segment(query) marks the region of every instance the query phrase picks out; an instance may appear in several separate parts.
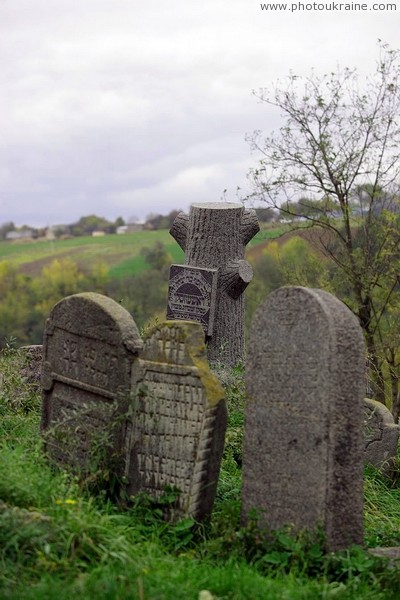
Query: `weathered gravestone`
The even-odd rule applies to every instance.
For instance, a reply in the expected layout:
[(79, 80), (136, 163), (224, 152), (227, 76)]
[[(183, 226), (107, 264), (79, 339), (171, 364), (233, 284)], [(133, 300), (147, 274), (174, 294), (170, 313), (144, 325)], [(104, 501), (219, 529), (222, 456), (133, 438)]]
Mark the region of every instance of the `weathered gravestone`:
[(393, 465), (394, 458), (396, 457), (400, 430), (400, 426), (395, 424), (393, 416), (389, 410), (381, 403), (370, 399), (364, 399), (364, 425), (363, 429), (364, 435), (364, 458), (365, 462), (372, 465), (381, 470), (385, 473), (389, 474)]
[(142, 342), (133, 319), (127, 311), (111, 299), (95, 293), (82, 293), (65, 298), (54, 306), (46, 323), (44, 338), (42, 377), (43, 399), (41, 428), (45, 438), (46, 451), (55, 462), (66, 465), (82, 472), (91, 472), (101, 459), (105, 466), (112, 466), (115, 475), (121, 475), (123, 470), (123, 418), (129, 407), (132, 366), (142, 346)]
[(223, 447), (227, 416), (223, 390), (218, 379), (209, 371), (202, 327), (197, 322), (169, 321), (154, 328), (144, 341), (143, 351), (133, 370), (132, 387), (134, 392), (132, 416), (127, 428), (126, 446), (127, 464), (125, 475), (127, 482), (126, 490), (130, 496), (143, 491), (158, 498), (168, 484), (180, 490), (175, 514), (185, 514), (201, 519), (209, 515), (213, 505)]
[(41, 372), (42, 358), (42, 345), (30, 345), (28, 346), (22, 346), (20, 351), (24, 353), (24, 363), (22, 367), (21, 374), (24, 378), (28, 384), (30, 384), (36, 388), (40, 387)]
[(185, 252), (185, 265), (172, 265), (171, 269), (167, 313), (167, 319), (193, 320), (201, 323), (207, 338), (209, 360), (231, 366), (243, 359), (244, 351), (244, 301), (243, 292), (253, 277), (252, 269), (249, 263), (244, 260), (245, 246), (259, 230), (259, 224), (254, 210), (244, 209), (242, 205), (233, 203), (200, 203), (192, 205), (190, 215), (179, 213), (174, 222), (170, 232)]
[(260, 509), (260, 524), (274, 530), (291, 524), (295, 530), (323, 528), (329, 550), (337, 550), (363, 541), (363, 445), (362, 430), (365, 359), (363, 337), (356, 317), (338, 299), (323, 291), (298, 287), (288, 287), (272, 292), (256, 313), (250, 331), (246, 369), (247, 398), (243, 458), (243, 520), (247, 519), (250, 509)]

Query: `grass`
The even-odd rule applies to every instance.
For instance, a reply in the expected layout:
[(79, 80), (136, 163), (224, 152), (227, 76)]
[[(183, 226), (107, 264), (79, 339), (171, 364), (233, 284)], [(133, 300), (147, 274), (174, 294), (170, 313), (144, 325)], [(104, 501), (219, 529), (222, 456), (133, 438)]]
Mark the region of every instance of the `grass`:
[[(380, 600), (400, 597), (399, 573), (358, 546), (336, 554), (324, 554), (320, 536), (291, 536), (286, 530), (262, 536), (254, 521), (244, 528), (240, 523), (241, 445), (243, 425), (243, 369), (238, 368), (230, 372), (220, 369), (219, 374), (226, 388), (230, 415), (224, 456), (212, 521), (201, 525), (188, 518), (171, 524), (164, 520), (160, 502), (143, 495), (137, 498), (124, 511), (103, 495), (91, 496), (84, 485), (65, 472), (52, 469), (43, 456), (39, 433), (40, 395), (20, 376), (23, 354), (8, 347), (0, 357), (0, 599), (5, 600), (80, 599), (141, 600), (316, 599)], [(367, 470), (365, 480), (366, 545), (395, 545), (400, 543), (400, 489), (372, 470)], [(167, 493), (162, 501), (167, 504), (171, 498)]]
[[(0, 260), (10, 261), (20, 272), (33, 277), (40, 275), (42, 268), (48, 266), (54, 259), (72, 258), (83, 272), (90, 272), (95, 264), (104, 264), (109, 268), (108, 276), (112, 279), (121, 279), (129, 275), (138, 275), (149, 267), (140, 252), (144, 247), (151, 247), (157, 242), (163, 243), (171, 258), (171, 262), (181, 264), (184, 260), (184, 253), (166, 229), (155, 231), (144, 231), (121, 235), (113, 234), (100, 237), (87, 236), (56, 240), (16, 241), (17, 242), (0, 241)], [(261, 231), (250, 241), (248, 248), (250, 249), (259, 244), (279, 236), (288, 228), (281, 227), (275, 228), (270, 227)]]
[(183, 262), (183, 252), (172, 238), (167, 230), (159, 231), (145, 231), (122, 235), (113, 234), (102, 237), (85, 236), (62, 240), (41, 240), (25, 242), (0, 242), (0, 260), (7, 260), (17, 267), (19, 271), (27, 275), (34, 276), (39, 275), (43, 268), (56, 259), (67, 258), (73, 259), (84, 272), (88, 272), (98, 263), (105, 264), (109, 269), (110, 277), (123, 277), (127, 274), (136, 275), (148, 268), (140, 252), (143, 247), (151, 247), (158, 241), (164, 244), (172, 260), (179, 263)]

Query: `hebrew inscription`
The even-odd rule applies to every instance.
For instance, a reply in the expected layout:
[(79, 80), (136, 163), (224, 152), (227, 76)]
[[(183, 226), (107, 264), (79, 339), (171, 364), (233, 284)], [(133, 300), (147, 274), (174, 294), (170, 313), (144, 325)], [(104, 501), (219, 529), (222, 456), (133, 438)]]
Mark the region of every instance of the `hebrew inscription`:
[(133, 387), (136, 391), (132, 418), (128, 427), (127, 446), (128, 461), (126, 475), (129, 482), (127, 491), (132, 495), (143, 491), (159, 497), (168, 484), (180, 490), (178, 513), (187, 514), (200, 518), (210, 513), (214, 498), (223, 446), (226, 423), (226, 410), (221, 386), (209, 370), (205, 357), (204, 335), (199, 324), (180, 321), (171, 321), (154, 329), (145, 341), (143, 353), (137, 364), (137, 371), (134, 376)]
[(68, 297), (55, 305), (46, 324), (43, 351), (42, 379), (43, 399), (41, 428), (45, 438), (47, 454), (56, 462), (67, 465), (75, 470), (90, 471), (96, 453), (104, 453), (108, 445), (111, 455), (115, 455), (123, 447), (122, 432), (123, 427), (119, 415), (127, 411), (129, 402), (132, 365), (142, 345), (135, 323), (127, 311), (114, 301), (98, 294), (86, 293)]
[(217, 280), (217, 270), (177, 265), (172, 265), (170, 271), (169, 289), (167, 311), (167, 319), (174, 319), (191, 320), (199, 322), (208, 336), (212, 336), (215, 308), (215, 303)]

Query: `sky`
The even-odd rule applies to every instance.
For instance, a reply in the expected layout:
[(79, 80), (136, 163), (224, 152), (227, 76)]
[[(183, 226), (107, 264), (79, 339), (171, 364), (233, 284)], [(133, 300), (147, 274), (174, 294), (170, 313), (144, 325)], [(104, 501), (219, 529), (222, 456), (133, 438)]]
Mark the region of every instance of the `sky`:
[(143, 219), (151, 213), (167, 214), (174, 209), (188, 210), (193, 202), (235, 201), (249, 190), (246, 174), (258, 162), (245, 137), (258, 128), (267, 134), (279, 128), (280, 116), (274, 109), (256, 100), (251, 91), (270, 86), (293, 71), (300, 75), (330, 72), (338, 65), (358, 68), (362, 74), (374, 71), (378, 54), (377, 39), (382, 39), (395, 49), (400, 46), (398, 35), (400, 0), (395, 10), (372, 11), (372, 0), (365, 11), (323, 10), (325, 3), (296, 2), (296, 10), (263, 10), (256, 0), (168, 0), (0, 0), (0, 224), (10, 221), (40, 227), (77, 221), (81, 216), (93, 214), (110, 219)]

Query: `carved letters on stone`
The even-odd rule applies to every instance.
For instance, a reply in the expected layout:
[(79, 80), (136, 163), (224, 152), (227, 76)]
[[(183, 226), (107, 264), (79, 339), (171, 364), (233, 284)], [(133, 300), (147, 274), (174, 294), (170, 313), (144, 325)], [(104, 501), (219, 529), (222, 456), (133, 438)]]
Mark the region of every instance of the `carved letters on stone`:
[(217, 269), (207, 269), (195, 267), (178, 265), (171, 265), (170, 274), (167, 313), (167, 319), (191, 320), (199, 322), (208, 336), (212, 336), (215, 309), (215, 305), (217, 282)]
[(226, 411), (223, 391), (218, 381), (209, 370), (205, 357), (204, 335), (198, 323), (172, 321), (156, 327), (145, 341), (143, 351), (133, 378), (132, 389), (136, 389), (135, 407), (128, 428), (126, 442), (128, 493), (134, 495), (142, 491), (157, 497), (161, 495), (167, 485), (171, 485), (180, 490), (178, 513), (191, 515), (199, 519), (211, 512), (217, 483), (226, 427)]
[(127, 410), (129, 402), (131, 369), (142, 344), (136, 325), (128, 312), (110, 298), (92, 293), (84, 293), (65, 298), (55, 305), (46, 324), (43, 351), (42, 380), (43, 399), (41, 428), (45, 438), (47, 452), (53, 461), (67, 465), (75, 470), (87, 471), (91, 469), (91, 462), (96, 452), (105, 450), (108, 443), (112, 454), (118, 451), (122, 443), (121, 423), (116, 417)]

